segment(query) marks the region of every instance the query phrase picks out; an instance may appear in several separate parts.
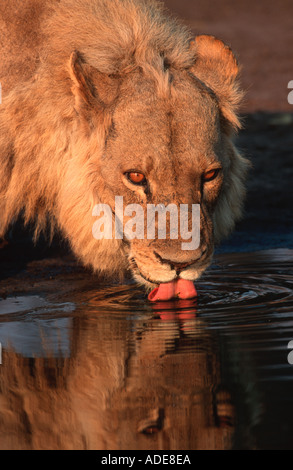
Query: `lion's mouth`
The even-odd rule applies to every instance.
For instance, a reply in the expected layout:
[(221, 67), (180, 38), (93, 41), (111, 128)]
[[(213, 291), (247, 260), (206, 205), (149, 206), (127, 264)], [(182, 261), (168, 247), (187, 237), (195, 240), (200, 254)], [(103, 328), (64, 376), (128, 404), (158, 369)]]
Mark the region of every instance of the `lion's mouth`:
[(177, 274), (172, 281), (158, 283), (158, 281), (151, 280), (141, 273), (134, 258), (131, 258), (130, 262), (132, 269), (135, 269), (144, 280), (149, 283), (158, 285), (148, 294), (148, 300), (153, 302), (158, 301), (165, 301), (173, 299), (191, 299), (197, 297), (197, 292), (194, 285), (193, 281), (180, 278)]
[(159, 282), (155, 280), (151, 279), (150, 278), (145, 276), (138, 267), (138, 266), (134, 258), (131, 258), (130, 261), (130, 265), (132, 270), (137, 272), (141, 278), (143, 278), (147, 283), (157, 285), (159, 284)]

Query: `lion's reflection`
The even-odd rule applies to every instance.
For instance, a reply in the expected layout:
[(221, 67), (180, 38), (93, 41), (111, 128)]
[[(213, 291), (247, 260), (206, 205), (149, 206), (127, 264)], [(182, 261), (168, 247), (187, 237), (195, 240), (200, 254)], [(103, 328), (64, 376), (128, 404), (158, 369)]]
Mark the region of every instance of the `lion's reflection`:
[(3, 350), (3, 363), (0, 369), (1, 378), (0, 415), (1, 422), (0, 439), (2, 449), (140, 449), (157, 450), (222, 449), (231, 448), (234, 429), (234, 410), (229, 392), (222, 387), (217, 342), (196, 314), (195, 305), (180, 304), (180, 309), (174, 310), (174, 304), (154, 306), (154, 310), (139, 314), (129, 311), (119, 315), (110, 311), (98, 312), (93, 310), (95, 302), (92, 298), (91, 306), (72, 318), (71, 345), (71, 357), (26, 358), (11, 350)]

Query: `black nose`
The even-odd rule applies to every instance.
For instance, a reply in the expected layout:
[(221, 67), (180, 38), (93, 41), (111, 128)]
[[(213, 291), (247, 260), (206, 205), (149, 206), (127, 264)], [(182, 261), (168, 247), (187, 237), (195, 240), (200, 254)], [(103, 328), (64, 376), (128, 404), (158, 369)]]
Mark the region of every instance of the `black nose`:
[(183, 263), (175, 262), (171, 260), (166, 260), (170, 265), (176, 269), (181, 270), (187, 267), (188, 266), (192, 265), (195, 261), (187, 262)]
[(199, 258), (191, 260), (187, 262), (176, 262), (170, 259), (166, 259), (161, 257), (157, 252), (154, 252), (155, 256), (159, 259), (161, 263), (166, 264), (168, 264), (171, 268), (171, 269), (176, 271), (177, 274), (179, 274), (182, 270), (198, 261)]

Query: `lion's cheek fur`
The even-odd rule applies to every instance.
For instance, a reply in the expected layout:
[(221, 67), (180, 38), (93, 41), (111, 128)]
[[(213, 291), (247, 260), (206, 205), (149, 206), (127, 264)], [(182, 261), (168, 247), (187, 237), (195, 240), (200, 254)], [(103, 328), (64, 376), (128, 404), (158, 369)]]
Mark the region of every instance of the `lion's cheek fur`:
[(83, 188), (78, 185), (74, 185), (74, 181), (72, 181), (72, 190), (66, 191), (63, 190), (58, 203), (57, 215), (59, 227), (66, 239), (68, 239), (73, 251), (83, 264), (89, 267), (95, 271), (113, 276), (122, 276), (128, 268), (127, 255), (124, 244), (121, 240), (111, 239), (96, 239), (93, 231), (95, 220), (93, 214), (94, 202), (93, 195), (89, 190), (85, 191), (86, 185)]
[(214, 211), (213, 218), (213, 222), (215, 242), (218, 243), (224, 238), (228, 236), (233, 230), (236, 222), (241, 219), (243, 211), (243, 207), (246, 191), (245, 184), (247, 175), (250, 165), (247, 159), (240, 155), (240, 154), (231, 142), (229, 145), (229, 170), (227, 174)]
[(84, 265), (91, 267), (94, 271), (116, 276), (122, 276), (128, 268), (126, 246), (121, 240), (113, 238), (109, 240), (105, 239), (97, 240), (94, 235), (93, 228), (96, 219), (93, 212), (95, 205), (101, 203), (109, 203), (114, 197), (112, 191), (106, 187), (100, 171), (100, 160), (104, 145), (104, 135), (93, 134), (86, 144), (81, 137), (74, 143), (74, 148), (64, 167), (64, 174), (62, 178), (62, 186), (59, 191), (56, 208), (56, 215), (60, 229), (69, 241), (74, 252)]

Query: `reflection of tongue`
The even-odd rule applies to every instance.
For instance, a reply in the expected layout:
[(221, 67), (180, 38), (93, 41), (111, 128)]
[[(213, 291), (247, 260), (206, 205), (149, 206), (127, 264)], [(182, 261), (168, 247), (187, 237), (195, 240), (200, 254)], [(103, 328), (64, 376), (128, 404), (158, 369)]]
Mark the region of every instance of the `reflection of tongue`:
[(148, 298), (151, 301), (157, 301), (161, 300), (164, 301), (169, 300), (173, 298), (185, 299), (189, 299), (193, 298), (197, 296), (197, 292), (194, 285), (192, 281), (182, 279), (178, 279), (167, 283), (163, 283), (149, 293)]

